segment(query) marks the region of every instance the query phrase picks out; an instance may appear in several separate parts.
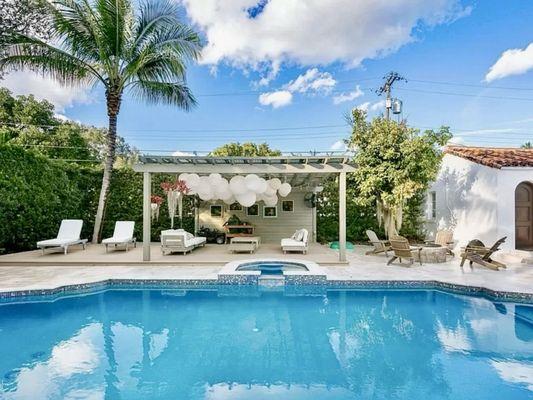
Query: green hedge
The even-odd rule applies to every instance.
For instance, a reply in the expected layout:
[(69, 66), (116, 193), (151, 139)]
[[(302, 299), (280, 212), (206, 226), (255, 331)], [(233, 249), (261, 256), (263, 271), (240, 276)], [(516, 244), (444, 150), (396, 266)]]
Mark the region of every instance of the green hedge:
[[(37, 153), (14, 146), (0, 146), (0, 253), (20, 251), (34, 249), (37, 241), (56, 236), (61, 219), (83, 219), (84, 223), (82, 237), (91, 239), (102, 175), (101, 168), (81, 167), (75, 164), (69, 164), (49, 159)], [(125, 168), (114, 170), (102, 231), (102, 237), (111, 237), (116, 220), (132, 220), (136, 222), (135, 233), (138, 240), (142, 240), (142, 175)], [(152, 240), (158, 241), (160, 231), (171, 226), (165, 201), (161, 206), (159, 221), (152, 222)], [(186, 215), (192, 213), (192, 200), (187, 197), (184, 203), (183, 229), (194, 231), (194, 218)], [(165, 198), (160, 186), (162, 181), (177, 179), (172, 175), (157, 175), (153, 176), (152, 192)], [(180, 223), (176, 217), (175, 227), (179, 227)]]
[(83, 218), (82, 200), (84, 195), (75, 181), (71, 179), (66, 171), (68, 167), (64, 164), (52, 162), (43, 156), (15, 147), (1, 146), (0, 151), (0, 251), (5, 252), (17, 251), (34, 248), (36, 241), (56, 236), (61, 219), (66, 218)]

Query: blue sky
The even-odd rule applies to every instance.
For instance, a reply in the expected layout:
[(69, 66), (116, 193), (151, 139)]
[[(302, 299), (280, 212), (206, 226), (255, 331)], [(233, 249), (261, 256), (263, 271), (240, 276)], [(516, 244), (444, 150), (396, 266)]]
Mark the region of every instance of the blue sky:
[[(149, 106), (125, 96), (119, 120), (119, 132), (131, 144), (144, 151), (206, 151), (230, 141), (268, 142), (272, 147), (287, 151), (323, 151), (340, 148), (337, 142), (350, 134), (343, 117), (353, 106), (368, 109), (370, 118), (383, 112), (382, 99), (374, 93), (388, 71), (397, 71), (408, 79), (397, 84), (393, 94), (404, 102), (404, 116), (412, 126), (423, 129), (449, 125), (458, 143), (485, 146), (516, 146), (533, 139), (533, 44), (531, 22), (533, 18), (533, 2), (514, 0), (504, 2), (440, 0), (430, 2), (413, 0), (363, 1), (330, 0), (326, 10), (322, 1), (284, 0), (257, 1), (253, 0), (182, 0), (183, 15), (202, 33), (207, 45), (201, 65), (190, 66), (188, 82), (198, 100), (198, 106), (189, 113), (167, 106)], [(103, 126), (107, 123), (102, 90), (63, 89), (35, 77), (28, 78), (19, 73), (7, 78), (6, 85), (18, 93), (33, 92), (50, 98), (59, 106), (61, 114), (84, 123)]]

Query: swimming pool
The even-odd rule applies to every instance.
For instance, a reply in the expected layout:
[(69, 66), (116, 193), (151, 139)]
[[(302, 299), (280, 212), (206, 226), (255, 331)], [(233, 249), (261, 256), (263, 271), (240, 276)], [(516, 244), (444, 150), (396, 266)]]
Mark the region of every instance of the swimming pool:
[(533, 395), (533, 305), (493, 302), (483, 298), (454, 295), (432, 290), (331, 290), (321, 295), (288, 296), (278, 293), (254, 291), (238, 296), (238, 292), (210, 290), (108, 290), (97, 293), (60, 299), (53, 301), (0, 305), (0, 399), (347, 399), (359, 398), (388, 399), (531, 399)]

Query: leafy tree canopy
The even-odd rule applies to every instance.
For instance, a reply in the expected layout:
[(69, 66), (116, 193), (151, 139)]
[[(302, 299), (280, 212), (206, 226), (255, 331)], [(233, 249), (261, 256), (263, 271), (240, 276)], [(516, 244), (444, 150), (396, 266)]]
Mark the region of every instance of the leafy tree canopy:
[[(57, 118), (52, 104), (45, 100), (39, 101), (32, 95), (14, 97), (6, 88), (0, 88), (0, 143), (7, 143), (35, 150), (42, 154), (55, 159), (84, 160), (102, 161), (105, 157), (106, 141), (105, 137), (106, 133), (105, 129), (88, 126), (71, 121), (65, 121)], [(119, 137), (117, 141), (117, 150), (118, 156), (117, 163), (128, 163), (135, 158), (136, 151), (126, 144), (123, 138)]]
[(372, 205), (377, 207), (378, 220), (384, 224), (385, 231), (389, 236), (395, 234), (402, 227), (402, 213), (406, 202), (427, 189), (431, 181), (435, 179), (440, 164), (441, 154), (440, 146), (444, 146), (451, 137), (448, 127), (443, 127), (438, 131), (429, 130), (422, 133), (418, 130), (410, 127), (404, 122), (397, 122), (378, 117), (369, 122), (365, 119), (367, 114), (359, 110), (354, 110), (351, 119), (353, 131), (348, 144), (356, 153), (354, 160), (358, 168), (354, 174), (358, 189), (356, 197), (356, 202), (361, 205)]
[(244, 143), (229, 143), (214, 149), (211, 153), (212, 156), (217, 156), (221, 157), (228, 156), (259, 157), (270, 156), (280, 156), (281, 154), (280, 150), (271, 149), (267, 143), (258, 144), (251, 142), (246, 142)]

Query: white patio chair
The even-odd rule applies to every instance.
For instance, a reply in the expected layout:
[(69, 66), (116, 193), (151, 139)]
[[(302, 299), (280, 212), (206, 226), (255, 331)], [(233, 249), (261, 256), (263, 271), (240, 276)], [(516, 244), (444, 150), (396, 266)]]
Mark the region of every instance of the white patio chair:
[(106, 252), (108, 252), (108, 248), (111, 244), (115, 249), (117, 246), (124, 245), (126, 250), (128, 252), (129, 244), (133, 244), (136, 248), (136, 238), (133, 237), (135, 222), (133, 221), (116, 221), (114, 229), (113, 236), (109, 238), (103, 239), (101, 243), (105, 245)]
[(85, 251), (87, 239), (80, 239), (81, 232), (83, 224), (83, 220), (77, 220), (65, 219), (67, 220), (62, 220), (57, 237), (54, 239), (45, 240), (37, 242), (37, 247), (42, 249), (43, 256), (47, 248), (63, 249), (64, 254), (67, 254), (69, 246), (80, 244), (82, 245)]
[(192, 234), (182, 229), (176, 230), (166, 230), (161, 232), (161, 250), (163, 255), (169, 254), (175, 252), (180, 252), (184, 254), (191, 252), (196, 248), (205, 246), (206, 242), (206, 237), (196, 237)]

